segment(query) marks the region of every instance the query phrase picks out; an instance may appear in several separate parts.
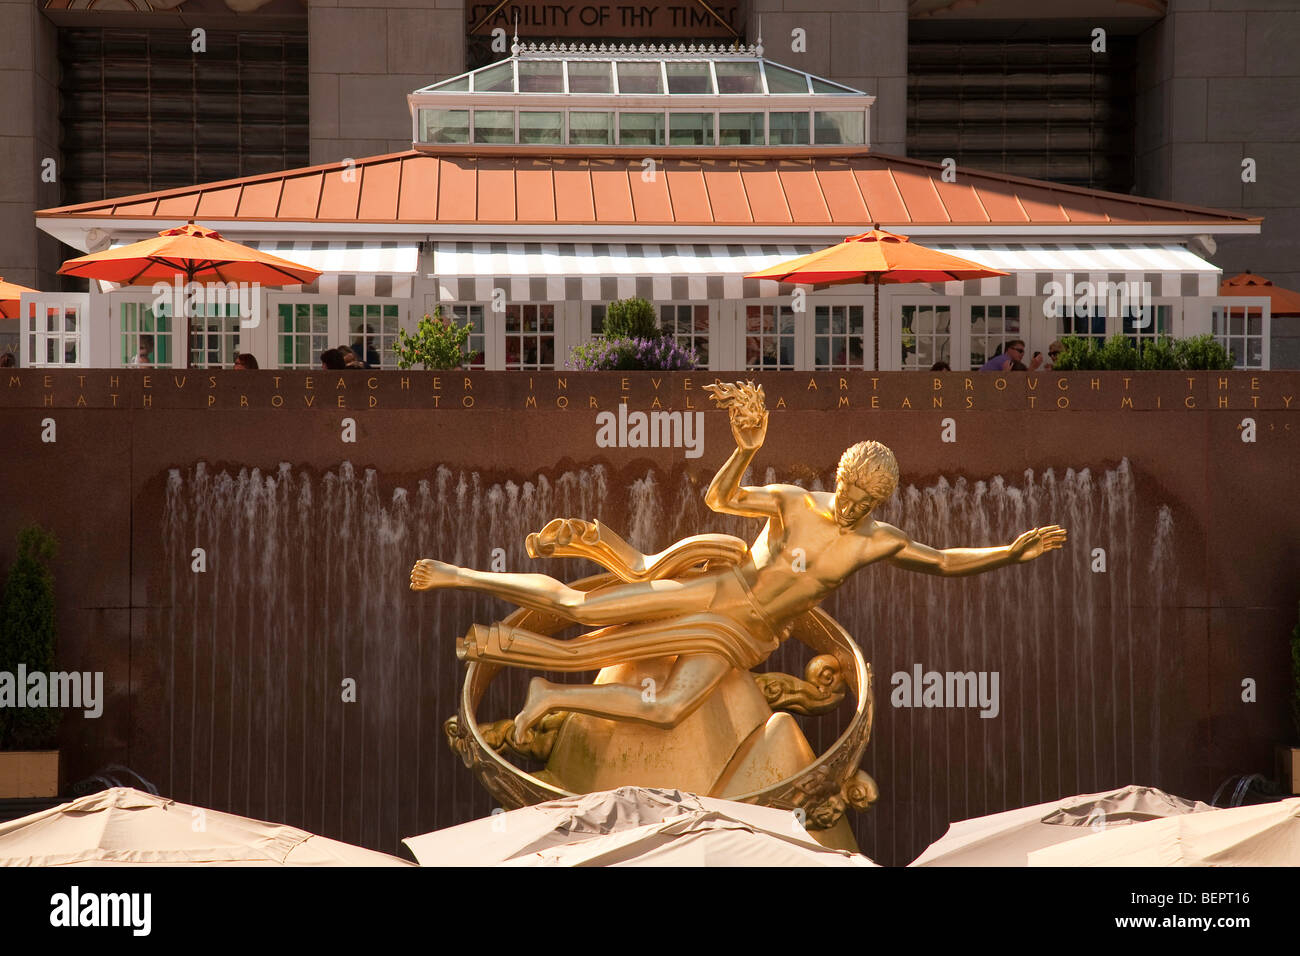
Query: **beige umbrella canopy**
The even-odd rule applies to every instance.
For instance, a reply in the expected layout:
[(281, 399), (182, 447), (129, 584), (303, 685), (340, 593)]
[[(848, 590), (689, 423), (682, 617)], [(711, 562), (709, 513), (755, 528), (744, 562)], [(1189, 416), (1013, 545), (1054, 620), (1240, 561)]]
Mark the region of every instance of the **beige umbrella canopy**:
[(25, 866), (204, 865), (211, 866), (407, 866), (412, 865), (396, 857), (318, 836), (295, 828), (183, 804), (131, 788), (118, 787), (98, 792), (71, 802), (0, 825), (0, 866)]
[(671, 790), (625, 787), (535, 805), (404, 840), (422, 866), (875, 866), (866, 856), (820, 846), (807, 832), (793, 813)]
[(1142, 823), (1129, 828), (1099, 833), (1069, 844), (1046, 848), (1029, 854), (1029, 866), (1122, 866), (1159, 867), (1300, 866), (1300, 797), (1273, 803), (1239, 807)]
[(1068, 797), (1060, 800), (953, 823), (943, 837), (925, 850), (910, 866), (919, 867), (997, 866), (1022, 867), (1028, 865), (1028, 855), (1035, 850), (1088, 837), (1098, 832), (1129, 828), (1142, 822), (1212, 810), (1208, 804), (1184, 799), (1150, 787), (1128, 786), (1112, 791)]

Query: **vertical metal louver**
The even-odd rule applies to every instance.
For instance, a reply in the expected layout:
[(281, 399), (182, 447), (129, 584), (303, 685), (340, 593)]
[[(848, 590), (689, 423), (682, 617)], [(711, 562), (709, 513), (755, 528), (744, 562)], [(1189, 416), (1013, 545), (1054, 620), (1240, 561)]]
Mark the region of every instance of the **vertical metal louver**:
[(977, 38), (909, 39), (907, 148), (909, 156), (939, 162), (950, 157), (963, 166), (1124, 193), (1134, 185), (1136, 49), (1135, 38), (1110, 34), (1106, 54), (1093, 54), (1086, 39), (1001, 40)]
[(59, 31), (61, 144), (63, 156), (63, 202), (69, 204), (291, 168), (309, 163), (309, 142), (307, 39), (305, 33), (208, 31), (205, 53), (192, 52), (189, 30), (129, 30), (65, 28)]

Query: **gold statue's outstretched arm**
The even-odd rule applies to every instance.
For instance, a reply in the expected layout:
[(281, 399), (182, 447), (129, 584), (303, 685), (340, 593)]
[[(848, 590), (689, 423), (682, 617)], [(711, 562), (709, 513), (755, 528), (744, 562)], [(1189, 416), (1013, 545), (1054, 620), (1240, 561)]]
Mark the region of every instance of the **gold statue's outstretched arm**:
[(956, 548), (940, 550), (914, 541), (901, 530), (881, 524), (902, 543), (902, 547), (888, 559), (889, 563), (904, 569), (945, 576), (966, 576), (1013, 564), (1026, 562), (1040, 556), (1048, 550), (1058, 549), (1066, 542), (1067, 533), (1065, 529), (1055, 525), (1033, 529), (1022, 534), (1009, 546), (985, 548)]
[(730, 423), (737, 448), (715, 475), (705, 495), (706, 505), (716, 512), (741, 516), (767, 518), (780, 516), (780, 502), (776, 494), (763, 487), (742, 487), (741, 480), (764, 441), (768, 418), (762, 387), (749, 382), (733, 384), (717, 382), (703, 387), (711, 394), (718, 406), (728, 409)]

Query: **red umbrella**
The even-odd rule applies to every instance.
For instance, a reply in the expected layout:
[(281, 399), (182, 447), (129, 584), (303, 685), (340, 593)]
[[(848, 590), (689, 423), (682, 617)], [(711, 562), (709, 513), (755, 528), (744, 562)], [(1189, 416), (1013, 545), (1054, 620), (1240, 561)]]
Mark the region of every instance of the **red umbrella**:
[(873, 296), (873, 323), (875, 339), (875, 368), (880, 366), (879, 285), (953, 281), (1001, 276), (1009, 274), (913, 243), (908, 237), (874, 228), (866, 233), (849, 237), (839, 244), (752, 274), (746, 277), (807, 284), (853, 284), (866, 282), (876, 287)]
[[(60, 274), (103, 280), (129, 285), (151, 285), (158, 281), (170, 282), (180, 275), (187, 285), (192, 282), (243, 282), (274, 286), (309, 284), (321, 276), (319, 271), (225, 239), (218, 232), (192, 223), (160, 232), (157, 237), (69, 260), (59, 270)], [(189, 350), (190, 316), (186, 314), (186, 368), (190, 363)]]

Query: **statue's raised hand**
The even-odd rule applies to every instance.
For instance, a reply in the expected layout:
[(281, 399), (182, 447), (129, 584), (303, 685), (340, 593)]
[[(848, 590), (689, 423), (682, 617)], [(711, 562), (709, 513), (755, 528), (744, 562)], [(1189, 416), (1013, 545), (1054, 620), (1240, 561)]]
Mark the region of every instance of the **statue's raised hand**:
[(733, 436), (739, 448), (746, 451), (757, 450), (763, 443), (769, 416), (764, 403), (765, 395), (762, 387), (754, 385), (752, 381), (732, 383), (723, 383), (719, 381), (704, 387), (711, 395), (717, 405), (728, 409)]
[(1019, 536), (1010, 547), (1009, 556), (1012, 562), (1026, 562), (1039, 557), (1047, 551), (1061, 548), (1067, 539), (1067, 530), (1056, 525), (1028, 530)]

